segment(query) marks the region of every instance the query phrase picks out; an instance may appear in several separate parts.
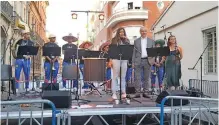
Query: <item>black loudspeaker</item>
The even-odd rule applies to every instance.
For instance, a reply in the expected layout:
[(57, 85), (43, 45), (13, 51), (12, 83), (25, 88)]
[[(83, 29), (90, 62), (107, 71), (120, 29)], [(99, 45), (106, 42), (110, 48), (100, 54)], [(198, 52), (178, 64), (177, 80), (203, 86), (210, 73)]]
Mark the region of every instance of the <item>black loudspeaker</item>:
[[(42, 99), (46, 99), (49, 100), (55, 104), (56, 108), (70, 108), (71, 104), (71, 95), (70, 91), (44, 91), (42, 95)], [(44, 108), (48, 108), (52, 109), (51, 108), (48, 104), (44, 104)]]
[[(189, 96), (189, 95), (186, 91), (182, 90), (169, 90), (161, 92), (160, 96), (159, 94), (156, 100), (157, 103), (160, 104), (161, 104), (163, 98), (165, 98), (167, 96)], [(173, 99), (173, 106), (179, 106), (181, 102), (180, 103), (180, 99)], [(167, 99), (169, 100), (166, 100), (165, 105), (167, 106), (171, 106), (171, 99)], [(189, 103), (189, 101), (187, 100), (182, 100), (182, 105), (185, 105)]]
[(48, 90), (46, 91), (55, 90), (59, 90), (59, 84), (57, 83), (43, 83), (42, 86), (43, 91)]
[(200, 97), (201, 95), (201, 91), (198, 89), (192, 88), (186, 91), (190, 96), (191, 97)]
[(12, 80), (11, 76), (12, 78), (12, 67), (9, 65), (1, 65), (1, 81), (9, 81), (10, 77)]
[(135, 94), (136, 93), (135, 88), (136, 87), (126, 87), (126, 93), (129, 94)]

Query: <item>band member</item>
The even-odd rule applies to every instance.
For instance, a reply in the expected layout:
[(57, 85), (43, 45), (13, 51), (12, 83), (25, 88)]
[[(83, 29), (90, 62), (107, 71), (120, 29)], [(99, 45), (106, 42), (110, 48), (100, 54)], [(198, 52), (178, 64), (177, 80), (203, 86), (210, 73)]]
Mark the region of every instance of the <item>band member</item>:
[(182, 47), (178, 46), (176, 42), (176, 37), (172, 35), (168, 38), (168, 42), (167, 45), (170, 49), (170, 55), (166, 57), (165, 68), (166, 75), (167, 79), (167, 87), (172, 90), (175, 89), (176, 89), (180, 86), (180, 82), (179, 81), (181, 77), (182, 73), (181, 75), (181, 60), (183, 57), (183, 52)]
[[(155, 63), (151, 68), (151, 84), (153, 88), (155, 87), (156, 77), (158, 78), (159, 88), (162, 88), (163, 79), (164, 75), (164, 65), (165, 57), (164, 57), (159, 56), (155, 58)], [(156, 40), (155, 43), (155, 47), (163, 47), (163, 46), (165, 43), (165, 41), (161, 39), (160, 40)]]
[[(52, 75), (52, 79), (51, 83), (55, 83), (57, 82), (57, 78), (59, 67), (58, 57), (56, 56), (46, 56), (44, 65), (45, 73), (45, 83), (48, 83), (51, 78), (51, 74)], [(56, 36), (52, 34), (50, 34), (49, 39), (50, 41), (48, 43), (44, 44), (44, 47), (59, 47), (55, 42), (56, 40)]]
[[(63, 39), (63, 40), (68, 42), (68, 43), (63, 45), (62, 48), (63, 54), (65, 54), (65, 51), (69, 49), (77, 49), (77, 46), (71, 42), (76, 42), (78, 39), (76, 37), (72, 36), (71, 32), (68, 36), (64, 36)], [(71, 65), (76, 65), (75, 60), (77, 57), (75, 56), (76, 57), (72, 57), (72, 60), (66, 57), (64, 57), (63, 64), (63, 69), (64, 67), (64, 66)], [(65, 78), (61, 78), (63, 79), (63, 88), (66, 88), (66, 82)], [(74, 80), (74, 82), (73, 87), (77, 87), (77, 80)]]
[(133, 97), (135, 98), (140, 97), (141, 87), (141, 71), (143, 67), (144, 80), (145, 80), (142, 85), (143, 89), (143, 97), (147, 98), (149, 97), (146, 93), (147, 90), (149, 90), (149, 80), (151, 72), (151, 65), (153, 65), (154, 59), (155, 58), (149, 58), (147, 54), (146, 48), (150, 48), (154, 47), (154, 41), (151, 39), (147, 37), (147, 31), (145, 27), (141, 27), (140, 30), (141, 37), (135, 40), (134, 42), (134, 46), (132, 60), (134, 70), (136, 78), (135, 83), (136, 94)]
[(109, 91), (111, 90), (111, 72), (112, 64), (112, 60), (108, 58), (108, 53), (110, 42), (106, 42), (101, 45), (99, 50), (102, 51), (100, 55), (100, 58), (104, 58), (107, 57), (107, 60), (106, 67), (107, 65), (106, 70), (106, 82), (107, 80), (106, 86), (106, 90)]
[[(121, 60), (121, 62), (117, 59), (113, 59), (112, 62), (113, 68), (111, 69), (113, 69), (112, 86), (112, 93), (113, 93), (112, 97), (113, 99), (117, 99), (116, 91), (117, 85), (116, 87), (117, 83), (117, 80), (120, 76), (120, 64), (121, 66), (121, 84), (120, 82), (121, 86), (122, 90), (121, 89), (122, 93), (122, 98), (126, 98), (126, 81), (125, 77), (126, 77), (127, 66), (128, 60)], [(124, 28), (119, 28), (116, 33), (115, 37), (112, 40), (111, 44), (118, 45), (129, 45), (130, 43), (129, 39), (127, 38), (126, 33)]]
[[(83, 42), (79, 47), (79, 48), (87, 50), (91, 49), (89, 48), (93, 46), (94, 45), (90, 42), (86, 41), (87, 42)], [(83, 73), (84, 70), (84, 61), (82, 58), (80, 61), (79, 67), (82, 74), (83, 76), (84, 72)], [(84, 82), (84, 86), (81, 88), (86, 89), (90, 88), (89, 87), (89, 85), (85, 83)]]
[(19, 46), (34, 46), (34, 42), (30, 40), (30, 32), (28, 27), (25, 27), (25, 30), (22, 31), (22, 34), (23, 38), (14, 43), (13, 48), (13, 53), (12, 53), (15, 58), (15, 75), (16, 85), (16, 89), (20, 88), (19, 87), (19, 86), (20, 75), (22, 68), (24, 73), (25, 79), (25, 89), (28, 90), (29, 88), (29, 78), (30, 74), (31, 60), (30, 56), (26, 55), (18, 55), (17, 51)]

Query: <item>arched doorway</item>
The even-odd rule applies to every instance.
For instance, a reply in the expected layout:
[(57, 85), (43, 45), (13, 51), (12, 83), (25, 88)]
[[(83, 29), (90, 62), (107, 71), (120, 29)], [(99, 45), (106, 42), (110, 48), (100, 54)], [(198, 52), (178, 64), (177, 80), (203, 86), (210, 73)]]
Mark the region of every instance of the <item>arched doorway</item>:
[(1, 26), (1, 61), (3, 57), (4, 58), (3, 61), (4, 62), (0, 61), (2, 62), (0, 63), (5, 63), (5, 52), (7, 41), (7, 37), (6, 28), (3, 26)]

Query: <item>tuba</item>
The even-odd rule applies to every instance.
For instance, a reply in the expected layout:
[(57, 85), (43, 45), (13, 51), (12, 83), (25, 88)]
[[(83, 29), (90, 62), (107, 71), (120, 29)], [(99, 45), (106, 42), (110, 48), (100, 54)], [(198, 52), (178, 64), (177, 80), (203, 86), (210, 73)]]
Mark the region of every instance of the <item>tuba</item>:
[(19, 46), (18, 44), (17, 44), (19, 40), (15, 42), (14, 42), (11, 49), (12, 53), (12, 56), (15, 58), (17, 58), (17, 54)]

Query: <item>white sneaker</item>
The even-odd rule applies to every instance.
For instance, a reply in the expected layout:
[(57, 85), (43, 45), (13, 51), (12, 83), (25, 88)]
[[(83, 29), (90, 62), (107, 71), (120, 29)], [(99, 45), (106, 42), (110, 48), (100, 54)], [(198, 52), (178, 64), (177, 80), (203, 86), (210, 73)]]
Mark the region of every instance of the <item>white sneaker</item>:
[(19, 91), (19, 89), (16, 89), (16, 93), (20, 92)]
[(73, 90), (75, 93), (77, 91), (77, 87), (74, 87)]
[(113, 94), (112, 97), (115, 101), (117, 99), (117, 95), (115, 94)]

